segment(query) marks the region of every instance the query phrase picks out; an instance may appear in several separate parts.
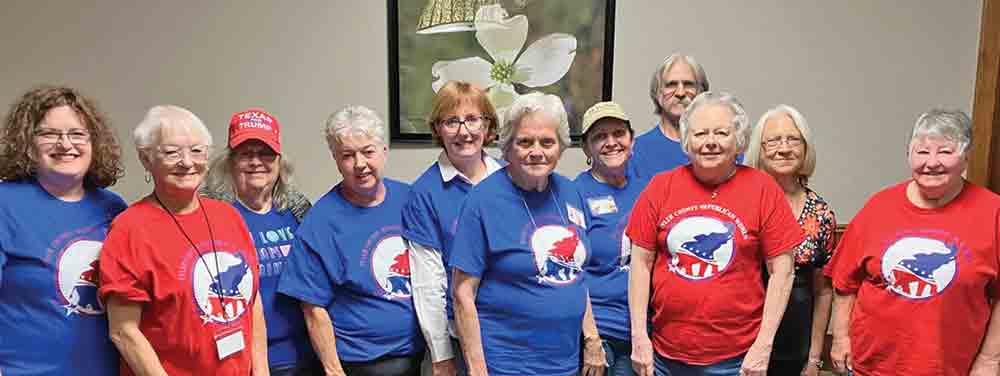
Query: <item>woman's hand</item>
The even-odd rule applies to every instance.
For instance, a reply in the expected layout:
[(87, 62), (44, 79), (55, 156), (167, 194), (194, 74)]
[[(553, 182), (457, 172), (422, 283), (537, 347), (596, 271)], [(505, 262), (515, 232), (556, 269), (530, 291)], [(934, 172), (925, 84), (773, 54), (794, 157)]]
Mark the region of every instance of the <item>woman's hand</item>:
[(584, 340), (583, 365), (581, 376), (600, 376), (604, 374), (604, 370), (607, 366), (606, 356), (600, 337), (592, 337)]
[(740, 371), (740, 376), (766, 376), (770, 358), (772, 347), (767, 345), (762, 345), (755, 342), (744, 357)]
[(432, 365), (432, 376), (455, 376), (457, 372), (455, 361), (455, 358), (451, 358), (443, 361), (435, 362)]
[(831, 349), (831, 361), (834, 370), (840, 373), (844, 373), (848, 371), (853, 371), (851, 348), (850, 339), (846, 336), (839, 336), (835, 335), (832, 342)]
[(977, 356), (972, 366), (970, 371), (969, 376), (993, 376), (1000, 375), (1000, 362), (987, 360), (982, 357)]
[(801, 371), (800, 376), (819, 376), (820, 364), (817, 359), (809, 359)]
[(654, 376), (653, 352), (651, 342), (648, 336), (633, 336), (632, 341), (632, 347), (631, 356), (632, 366), (637, 376)]

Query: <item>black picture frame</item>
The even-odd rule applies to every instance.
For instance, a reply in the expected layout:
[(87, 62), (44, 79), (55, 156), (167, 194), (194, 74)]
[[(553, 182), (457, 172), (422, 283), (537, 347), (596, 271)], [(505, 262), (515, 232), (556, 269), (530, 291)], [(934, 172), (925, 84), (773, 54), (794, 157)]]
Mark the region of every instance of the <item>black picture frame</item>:
[[(388, 70), (389, 117), (390, 139), (392, 143), (413, 144), (432, 144), (432, 138), (429, 130), (415, 129), (415, 125), (427, 126), (419, 122), (426, 122), (424, 113), (428, 112), (433, 98), (433, 90), (426, 86), (430, 94), (421, 93), (421, 97), (429, 97), (418, 104), (423, 110), (410, 111), (404, 114), (403, 96), (412, 95), (401, 91), (414, 90), (401, 83), (401, 66), (406, 67), (407, 60), (412, 51), (400, 51), (401, 33), (416, 34), (414, 29), (409, 28), (413, 23), (414, 7), (423, 8), (430, 0), (387, 0)], [(565, 2), (577, 8), (586, 1), (593, 4), (594, 9), (602, 9), (603, 13), (594, 18), (603, 18), (603, 22), (593, 22), (585, 27), (603, 27), (603, 40), (599, 45), (596, 43), (589, 48), (602, 50), (591, 55), (601, 56), (600, 90), (590, 90), (586, 98), (577, 103), (566, 103), (573, 142), (578, 145), (580, 138), (580, 122), (583, 112), (597, 101), (611, 101), (614, 46), (614, 35), (616, 0), (545, 0), (537, 2), (538, 6), (546, 2)], [(572, 79), (586, 80), (595, 75), (587, 74), (576, 77), (564, 77), (554, 84), (538, 90), (559, 95), (552, 88), (560, 85), (567, 86)], [(500, 0), (506, 7), (512, 3), (527, 3), (526, 11), (532, 6), (533, 0)], [(456, 35), (466, 34), (467, 38), (475, 41), (474, 31), (450, 33)], [(405, 35), (404, 38), (421, 38), (426, 36)], [(431, 80), (430, 70), (427, 70), (426, 76)], [(409, 17), (401, 22), (400, 17), (404, 15)], [(516, 10), (512, 10), (510, 16), (517, 15)], [(581, 57), (578, 52), (573, 63)], [(400, 30), (401, 24), (409, 30)], [(401, 2), (406, 9), (400, 9)], [(552, 17), (561, 17), (557, 13)], [(520, 87), (525, 91), (530, 88)]]

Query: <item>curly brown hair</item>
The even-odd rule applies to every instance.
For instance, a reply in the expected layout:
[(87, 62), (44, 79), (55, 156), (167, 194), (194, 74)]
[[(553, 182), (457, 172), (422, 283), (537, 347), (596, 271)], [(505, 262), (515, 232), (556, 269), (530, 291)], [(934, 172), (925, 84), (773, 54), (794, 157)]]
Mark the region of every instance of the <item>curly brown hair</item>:
[(34, 137), (39, 125), (49, 110), (62, 106), (70, 106), (86, 126), (91, 136), (93, 159), (84, 178), (84, 186), (88, 188), (104, 188), (115, 184), (123, 175), (124, 171), (121, 161), (121, 149), (107, 116), (99, 111), (94, 100), (83, 95), (75, 89), (63, 86), (44, 85), (30, 90), (12, 105), (9, 112), (4, 118), (3, 127), (0, 131), (0, 179), (8, 181), (22, 180), (35, 177), (37, 171), (36, 150)]
[(490, 120), (484, 135), (483, 146), (488, 146), (496, 139), (499, 120), (495, 109), (486, 92), (470, 83), (462, 81), (450, 81), (437, 91), (437, 95), (433, 100), (431, 112), (428, 118), (427, 124), (432, 134), (432, 139), (436, 145), (443, 147), (441, 136), (437, 133), (435, 125), (440, 122), (445, 114), (456, 109), (463, 103), (468, 102), (477, 106), (484, 117)]

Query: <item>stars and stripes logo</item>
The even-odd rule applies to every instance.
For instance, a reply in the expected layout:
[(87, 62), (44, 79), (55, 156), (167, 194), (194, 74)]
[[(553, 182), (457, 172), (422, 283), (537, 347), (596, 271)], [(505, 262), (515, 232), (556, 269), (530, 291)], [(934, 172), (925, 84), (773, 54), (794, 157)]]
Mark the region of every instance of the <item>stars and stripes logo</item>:
[(536, 265), (538, 272), (538, 281), (561, 285), (569, 284), (577, 280), (582, 271), (582, 267), (587, 256), (585, 247), (575, 228), (555, 225), (546, 225), (537, 229), (531, 236), (531, 246), (535, 256)]
[(390, 235), (380, 240), (373, 251), (371, 265), (373, 275), (377, 284), (381, 288), (384, 299), (410, 299), (412, 295), (411, 286), (411, 275), (409, 257), (409, 251), (400, 235)]
[(682, 220), (669, 230), (667, 237), (667, 247), (672, 257), (669, 264), (670, 271), (686, 279), (697, 280), (707, 279), (715, 276), (724, 271), (731, 261), (734, 249), (733, 244), (734, 225), (728, 222), (724, 222), (715, 218), (698, 216), (686, 218)]
[(911, 299), (927, 299), (942, 293), (954, 278), (957, 267), (956, 261), (957, 247), (938, 240), (919, 237), (906, 237), (896, 241), (886, 250), (882, 260), (882, 269), (883, 277), (887, 282), (887, 289), (901, 296)]
[(254, 278), (252, 269), (242, 253), (235, 251), (212, 251), (201, 255), (193, 261), (193, 272), (192, 287), (203, 322), (228, 323), (239, 319), (250, 310), (252, 298), (255, 294)]

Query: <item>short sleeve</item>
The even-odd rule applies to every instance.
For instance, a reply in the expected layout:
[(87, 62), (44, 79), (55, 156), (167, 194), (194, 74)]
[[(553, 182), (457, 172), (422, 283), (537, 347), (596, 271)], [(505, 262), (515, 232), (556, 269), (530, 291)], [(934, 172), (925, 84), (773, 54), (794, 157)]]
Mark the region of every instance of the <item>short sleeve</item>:
[(851, 222), (837, 247), (833, 257), (824, 269), (824, 274), (832, 278), (834, 288), (841, 293), (856, 293), (864, 279), (866, 274), (863, 265), (863, 256), (865, 240), (863, 210)]
[(477, 278), (481, 278), (486, 266), (486, 258), (488, 251), (488, 243), (485, 226), (476, 200), (468, 199), (460, 212), (458, 226), (455, 236), (448, 249), (449, 263), (452, 267)]
[(657, 237), (658, 233), (657, 222), (657, 218), (659, 210), (659, 205), (658, 198), (662, 199), (663, 195), (660, 193), (665, 175), (661, 175), (653, 179), (650, 183), (639, 195), (633, 207), (628, 223), (626, 233), (633, 245), (641, 247), (654, 252), (657, 248)]
[(149, 255), (153, 251), (143, 239), (142, 230), (126, 221), (114, 221), (111, 226), (108, 234), (103, 243), (99, 258), (99, 269), (100, 281), (99, 294), (103, 302), (107, 302), (112, 295), (129, 302), (147, 303), (152, 300), (150, 289), (150, 281), (146, 278), (149, 274), (149, 264), (145, 255)]
[(402, 213), (403, 237), (408, 240), (419, 244), (427, 248), (442, 249), (442, 243), (439, 229), (441, 229), (438, 217), (435, 213), (433, 204), (430, 201), (430, 195), (424, 192), (420, 192), (414, 191), (409, 201), (404, 207)]
[(762, 217), (760, 238), (762, 244), (761, 251), (766, 258), (771, 258), (792, 250), (804, 241), (806, 237), (801, 227), (796, 220), (790, 206), (784, 196), (783, 192), (776, 182), (770, 179), (760, 179), (763, 185), (760, 209)]
[(344, 269), (335, 245), (329, 234), (324, 236), (321, 231), (316, 231), (314, 224), (307, 219), (296, 233), (292, 246), (291, 252), (282, 271), (278, 286), (278, 292), (298, 300), (318, 306), (326, 307), (331, 304), (335, 296), (333, 291), (335, 286), (339, 284), (343, 277)]

